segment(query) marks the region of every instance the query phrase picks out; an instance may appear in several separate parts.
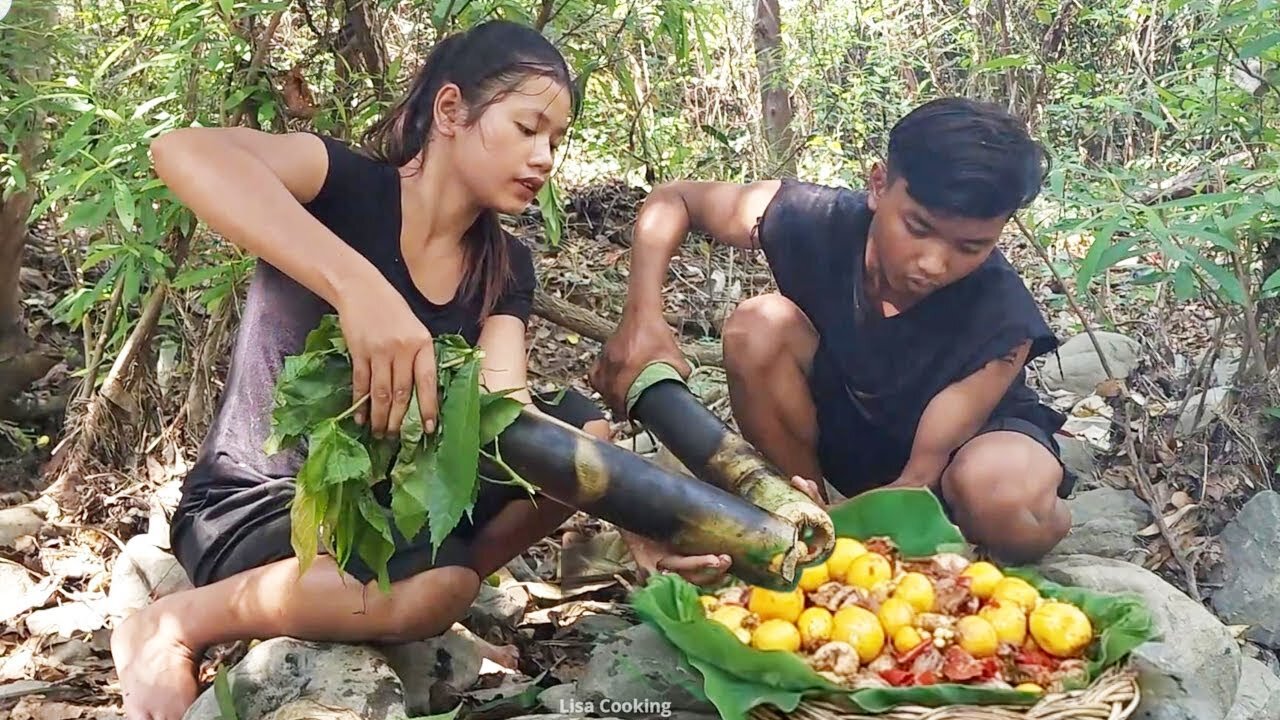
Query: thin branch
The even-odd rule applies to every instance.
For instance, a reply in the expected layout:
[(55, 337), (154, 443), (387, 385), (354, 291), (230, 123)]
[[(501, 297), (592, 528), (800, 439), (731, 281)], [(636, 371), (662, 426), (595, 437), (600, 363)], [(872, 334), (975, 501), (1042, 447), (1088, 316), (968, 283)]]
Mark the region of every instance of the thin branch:
[(1014, 217), (1017, 226), (1023, 235), (1032, 246), (1053, 275), (1055, 279), (1066, 291), (1064, 295), (1071, 309), (1080, 320), (1097, 354), (1104, 371), (1108, 378), (1123, 379), (1116, 378), (1108, 362), (1100, 342), (1097, 338), (1092, 329), (1090, 320), (1075, 301), (1064, 279), (1057, 270), (1047, 252), (1025, 225), (1019, 217)]

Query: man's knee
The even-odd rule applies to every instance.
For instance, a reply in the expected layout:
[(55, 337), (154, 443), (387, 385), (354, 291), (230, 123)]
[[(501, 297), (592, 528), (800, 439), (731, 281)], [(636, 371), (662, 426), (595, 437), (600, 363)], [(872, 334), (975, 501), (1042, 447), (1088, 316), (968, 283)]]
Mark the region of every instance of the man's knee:
[(776, 363), (781, 354), (811, 356), (816, 346), (816, 333), (806, 315), (796, 304), (779, 294), (773, 293), (758, 296), (742, 301), (726, 320), (722, 329), (722, 337), (725, 360), (728, 365), (740, 367), (759, 367)]
[(1062, 468), (1052, 454), (1029, 438), (1016, 433), (998, 432), (976, 438), (960, 450), (943, 475), (942, 488), (945, 499), (970, 526), (964, 530), (976, 540), (995, 549), (1002, 547), (1008, 554), (1025, 555), (1033, 559), (1053, 548), (1070, 530), (1070, 513), (1056, 495), (1062, 476)]
[[(412, 593), (401, 587), (407, 583), (397, 583), (387, 601), (383, 633), (385, 642), (412, 642), (437, 636), (464, 616), (479, 593), (480, 576), (467, 567), (447, 566), (430, 570), (422, 577), (424, 584), (429, 581), (430, 589), (415, 586)], [(368, 593), (382, 593), (375, 584), (369, 584)]]

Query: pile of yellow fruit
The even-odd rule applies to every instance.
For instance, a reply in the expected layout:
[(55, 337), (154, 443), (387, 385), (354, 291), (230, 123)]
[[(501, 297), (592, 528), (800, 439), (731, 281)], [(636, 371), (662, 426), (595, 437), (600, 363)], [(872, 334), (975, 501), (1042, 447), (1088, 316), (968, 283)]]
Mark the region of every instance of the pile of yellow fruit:
[(902, 561), (891, 541), (879, 537), (863, 542), (841, 537), (826, 562), (805, 569), (796, 589), (787, 593), (740, 585), (700, 597), (708, 618), (726, 627), (739, 641), (760, 650), (797, 653), (826, 678), (853, 688), (923, 685), (945, 682), (1010, 688), (1035, 693), (1058, 690), (1068, 678), (1084, 676), (1083, 654), (1095, 636), (1089, 617), (1072, 604), (1043, 598), (1033, 586), (1018, 577), (1006, 576), (991, 562), (971, 562), (961, 555), (941, 554), (922, 560)]

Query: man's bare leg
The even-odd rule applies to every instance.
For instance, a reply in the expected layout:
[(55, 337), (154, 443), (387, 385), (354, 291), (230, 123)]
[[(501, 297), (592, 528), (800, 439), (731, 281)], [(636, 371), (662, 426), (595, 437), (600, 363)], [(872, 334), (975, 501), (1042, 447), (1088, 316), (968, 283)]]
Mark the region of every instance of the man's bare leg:
[(1034, 440), (1018, 432), (997, 431), (981, 434), (962, 446), (942, 476), (941, 489), (965, 536), (987, 548), (996, 559), (1013, 565), (1035, 562), (1052, 550), (1072, 528), (1069, 507), (1056, 493), (1063, 476), (1063, 468), (1052, 453)]
[(779, 294), (766, 294), (742, 302), (724, 323), (723, 345), (732, 411), (745, 439), (789, 476), (797, 476), (820, 484), (821, 470), (817, 457), (818, 431), (815, 406), (808, 384), (808, 376), (818, 344), (817, 333), (800, 308)]
[(375, 581), (366, 586), (338, 569), (331, 557), (319, 556), (301, 579), (296, 557), (236, 574), (216, 583), (164, 597), (125, 620), (112, 634), (112, 653), (124, 695), (125, 715), (130, 720), (179, 720), (196, 697), (196, 661), (206, 647), (226, 642), (287, 636), (301, 639), (344, 642), (404, 642), (438, 635), (463, 616), (478, 591), (479, 580), (472, 569), (456, 567), (440, 567), (393, 584), (391, 595), (380, 592)]

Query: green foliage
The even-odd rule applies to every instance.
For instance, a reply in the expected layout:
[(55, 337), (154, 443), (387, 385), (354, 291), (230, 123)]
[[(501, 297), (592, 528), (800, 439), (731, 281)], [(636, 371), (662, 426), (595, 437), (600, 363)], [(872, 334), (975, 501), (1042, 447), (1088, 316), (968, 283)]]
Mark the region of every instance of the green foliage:
[[(352, 404), (351, 362), (336, 317), (328, 316), (309, 334), (302, 354), (288, 357), (278, 379), (272, 413), (272, 431), (265, 448), (268, 455), (292, 448), (306, 439), (306, 458), (297, 474), (295, 496), (291, 507), (292, 543), (304, 573), (322, 546), (344, 568), (353, 552), (378, 574), (380, 587), (389, 592), (387, 564), (397, 546), (396, 532), (413, 542), (426, 526), (433, 552), (473, 507), (479, 489), (481, 455), (490, 458), (511, 477), (502, 481), (535, 490), (486, 449), (520, 415), (522, 404), (505, 393), (482, 392), (480, 381), (481, 352), (454, 335), (435, 339), (440, 410), (436, 432), (425, 434), (416, 394), (404, 419), (399, 437), (378, 439), (351, 417), (361, 403)], [(389, 508), (378, 501), (374, 486), (389, 480)]]

